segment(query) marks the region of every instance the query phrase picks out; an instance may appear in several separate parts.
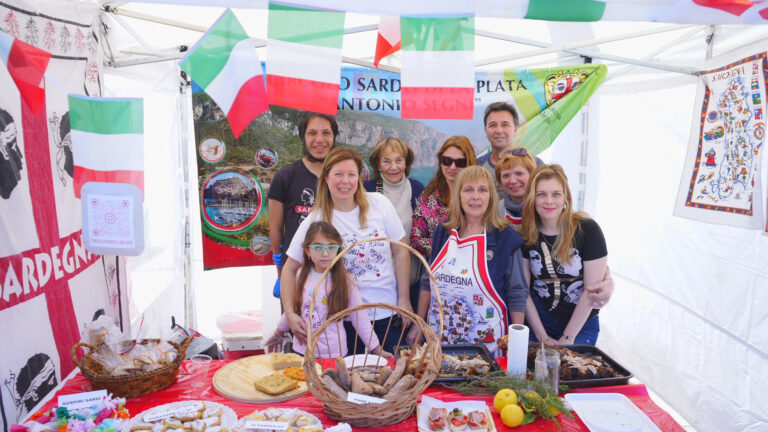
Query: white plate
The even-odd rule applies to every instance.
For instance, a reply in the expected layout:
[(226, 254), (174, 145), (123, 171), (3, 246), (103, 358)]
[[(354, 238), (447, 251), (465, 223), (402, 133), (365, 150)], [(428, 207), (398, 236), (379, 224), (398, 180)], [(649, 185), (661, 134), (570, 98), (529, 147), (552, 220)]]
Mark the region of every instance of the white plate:
[(617, 393), (570, 393), (565, 395), (565, 398), (573, 409), (589, 429), (594, 432), (661, 432), (659, 428), (625, 395)]
[(134, 416), (127, 422), (123, 423), (122, 432), (129, 432), (133, 426), (145, 423), (143, 420), (146, 414), (158, 412), (173, 411), (182, 409), (195, 403), (205, 403), (205, 407), (216, 409), (220, 407), (222, 411), (221, 418), (221, 426), (231, 428), (237, 424), (237, 416), (233, 410), (227, 406), (219, 403), (208, 401), (197, 401), (192, 400), (188, 401), (182, 401), (165, 404), (150, 408)]
[(386, 358), (371, 354), (356, 354), (358, 355), (348, 356), (343, 358), (348, 369), (355, 368), (366, 366), (386, 366), (388, 362)]

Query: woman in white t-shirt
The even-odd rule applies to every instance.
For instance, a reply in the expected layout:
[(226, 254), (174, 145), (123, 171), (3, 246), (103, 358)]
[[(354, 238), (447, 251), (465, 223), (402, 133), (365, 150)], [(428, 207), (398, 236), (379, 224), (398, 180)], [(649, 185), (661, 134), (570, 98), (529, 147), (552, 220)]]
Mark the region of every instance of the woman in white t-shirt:
[[(306, 324), (298, 314), (294, 313), (292, 307), (297, 291), (295, 275), (303, 262), (302, 244), (308, 227), (314, 221), (322, 220), (332, 224), (341, 234), (345, 248), (359, 240), (376, 237), (386, 237), (406, 242), (405, 233), (397, 213), (390, 201), (380, 193), (365, 193), (362, 182), (363, 160), (356, 151), (348, 148), (335, 148), (329, 153), (324, 162), (318, 184), (316, 200), (312, 212), (299, 226), (287, 251), (288, 259), (284, 267), (281, 285), (281, 297), (288, 322), (295, 336), (306, 340)], [(350, 250), (343, 258), (345, 268), (357, 281), (364, 303), (388, 303), (412, 312), (409, 296), (410, 258), (409, 253), (405, 248), (383, 241), (362, 243)], [(369, 311), (369, 317), (374, 323), (374, 329), (385, 350), (391, 352), (400, 337), (402, 322), (398, 317), (389, 326), (391, 310), (378, 309)], [(350, 354), (355, 351), (355, 337), (348, 337)], [(363, 344), (359, 341), (357, 352), (362, 352)], [(354, 328), (349, 328), (347, 334), (354, 334)]]

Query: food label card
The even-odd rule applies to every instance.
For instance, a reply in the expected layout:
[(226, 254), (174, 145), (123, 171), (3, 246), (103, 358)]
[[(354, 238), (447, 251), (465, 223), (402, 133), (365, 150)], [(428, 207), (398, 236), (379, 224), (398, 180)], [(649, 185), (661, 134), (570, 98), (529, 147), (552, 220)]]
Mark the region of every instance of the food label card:
[(144, 416), (144, 421), (150, 423), (154, 422), (175, 416), (177, 413), (183, 410), (176, 410), (174, 411), (166, 411)]
[(386, 399), (378, 398), (356, 393), (352, 392), (348, 392), (348, 401), (359, 404), (379, 404), (383, 403), (387, 401)]
[(268, 430), (283, 431), (287, 430), (290, 425), (288, 422), (279, 422), (262, 420), (260, 421), (246, 421), (245, 425), (245, 429), (254, 430)]
[(108, 396), (106, 390), (98, 390), (89, 392), (66, 395), (62, 395), (58, 397), (58, 403), (59, 407), (65, 407), (70, 410), (74, 410), (89, 407), (101, 401)]

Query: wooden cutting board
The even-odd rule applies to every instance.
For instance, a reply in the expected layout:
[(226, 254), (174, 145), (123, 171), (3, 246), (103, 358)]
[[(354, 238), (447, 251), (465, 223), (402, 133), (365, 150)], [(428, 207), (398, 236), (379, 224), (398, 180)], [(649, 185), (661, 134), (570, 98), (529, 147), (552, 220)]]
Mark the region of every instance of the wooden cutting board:
[[(283, 402), (304, 395), (309, 392), (305, 381), (299, 381), (299, 387), (278, 395), (271, 395), (255, 389), (254, 384), (256, 379), (277, 372), (271, 366), (271, 359), (269, 354), (263, 354), (239, 359), (224, 366), (216, 372), (213, 378), (213, 386), (216, 392), (222, 396), (235, 401), (240, 402), (257, 404)], [(323, 371), (318, 363), (316, 366), (319, 376)]]

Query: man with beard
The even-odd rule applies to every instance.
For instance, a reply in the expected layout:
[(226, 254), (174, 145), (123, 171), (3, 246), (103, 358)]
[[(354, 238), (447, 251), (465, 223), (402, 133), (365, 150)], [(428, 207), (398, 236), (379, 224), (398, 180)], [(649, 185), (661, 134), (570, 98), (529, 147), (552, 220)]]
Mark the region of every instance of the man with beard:
[[(339, 132), (336, 120), (333, 116), (323, 114), (307, 112), (298, 126), (299, 137), (304, 149), (304, 157), (280, 169), (271, 183), (268, 195), (269, 203), (269, 235), (274, 261), (280, 277), (282, 265), (281, 247), (287, 249), (299, 225), (310, 212), (313, 206), (317, 185), (323, 162), (334, 145)], [(278, 298), (280, 281), (278, 277), (274, 293)]]
[(0, 108), (0, 197), (7, 200), (16, 186), (21, 179), (22, 161), (22, 155), (17, 142), (17, 132), (13, 117), (6, 111)]

